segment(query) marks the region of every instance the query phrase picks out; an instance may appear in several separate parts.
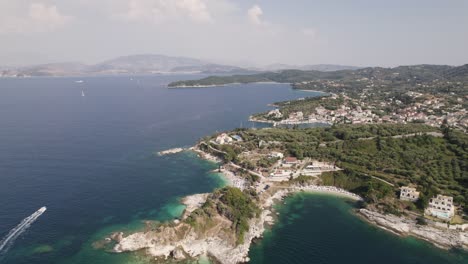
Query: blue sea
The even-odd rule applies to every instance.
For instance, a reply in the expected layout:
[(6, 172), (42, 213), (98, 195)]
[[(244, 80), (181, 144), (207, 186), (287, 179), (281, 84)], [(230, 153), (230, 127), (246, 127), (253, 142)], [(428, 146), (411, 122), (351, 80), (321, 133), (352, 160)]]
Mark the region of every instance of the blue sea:
[[(177, 202), (185, 195), (210, 191), (225, 184), (220, 175), (211, 172), (217, 165), (198, 159), (192, 152), (160, 157), (154, 153), (168, 148), (190, 146), (203, 136), (241, 126), (253, 127), (248, 121), (248, 115), (269, 109), (267, 104), (278, 101), (318, 95), (317, 93), (295, 91), (283, 84), (257, 84), (195, 89), (167, 89), (166, 85), (172, 81), (202, 76), (172, 76), (82, 77), (83, 82), (77, 83), (78, 78), (50, 78), (0, 79), (0, 239), (7, 237), (21, 221), (43, 206), (47, 206), (47, 211), (6, 245), (0, 252), (0, 263), (17, 264), (39, 264), (58, 263), (89, 264), (152, 263), (150, 259), (139, 253), (113, 254), (93, 247), (93, 243), (114, 231), (130, 232), (142, 228), (144, 220), (168, 220), (178, 216), (185, 209)], [(286, 205), (279, 206), (280, 215), (278, 224), (266, 233), (265, 239), (256, 243), (251, 250), (251, 263), (378, 263), (468, 263), (466, 253), (441, 250), (414, 239), (396, 237), (366, 224), (352, 214), (353, 205), (345, 200), (332, 197), (299, 195), (289, 199)]]

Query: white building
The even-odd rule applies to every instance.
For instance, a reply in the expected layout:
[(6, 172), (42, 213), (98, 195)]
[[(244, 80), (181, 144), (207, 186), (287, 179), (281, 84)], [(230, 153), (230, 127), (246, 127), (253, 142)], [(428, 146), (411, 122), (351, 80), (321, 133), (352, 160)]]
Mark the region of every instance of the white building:
[(279, 109), (275, 109), (273, 110), (272, 110), (268, 112), (268, 116), (272, 116), (276, 118), (282, 118), (283, 116), (283, 115), (280, 111)]
[(272, 158), (276, 158), (283, 159), (284, 157), (283, 153), (277, 152), (272, 152), (268, 155)]
[(299, 111), (299, 112), (292, 113), (289, 115), (289, 119), (292, 120), (302, 120), (304, 117), (303, 112)]
[(420, 193), (414, 188), (412, 187), (404, 186), (400, 188), (400, 200), (409, 201), (416, 202), (419, 198)]
[(227, 133), (223, 133), (217, 137), (215, 141), (218, 144), (228, 144), (233, 142), (233, 139), (226, 134)]
[(455, 213), (455, 209), (453, 203), (453, 197), (446, 196), (442, 195), (437, 195), (437, 197), (431, 198), (429, 202), (429, 206), (426, 208), (425, 213), (426, 215), (430, 215), (438, 218), (446, 220), (450, 220), (454, 215)]

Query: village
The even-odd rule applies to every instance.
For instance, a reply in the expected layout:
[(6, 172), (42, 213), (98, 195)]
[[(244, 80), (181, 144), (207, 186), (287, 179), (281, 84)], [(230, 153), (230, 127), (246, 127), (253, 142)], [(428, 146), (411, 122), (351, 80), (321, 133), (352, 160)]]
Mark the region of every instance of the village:
[[(249, 119), (252, 121), (273, 123), (275, 125), (288, 125), (314, 123), (337, 124), (361, 124), (396, 123), (400, 124), (415, 123), (423, 123), (435, 127), (439, 127), (443, 124), (466, 131), (468, 127), (468, 111), (462, 106), (466, 98), (459, 97), (455, 99), (409, 91), (405, 95), (415, 102), (409, 104), (405, 103), (395, 98), (389, 98), (386, 100), (372, 100), (372, 94), (367, 93), (363, 93), (358, 99), (352, 98), (343, 93), (339, 95), (335, 94), (325, 97), (320, 98), (317, 106), (311, 109), (304, 105), (304, 99), (290, 102), (266, 113), (262, 116), (253, 116)], [(283, 111), (284, 106), (288, 106), (288, 110), (297, 108), (299, 109), (304, 108), (304, 111), (287, 111)], [(337, 106), (335, 102), (339, 97), (343, 103)], [(311, 100), (313, 106), (318, 103)], [(294, 107), (299, 104), (303, 106)]]
[[(323, 172), (334, 171), (341, 170), (334, 165), (334, 164), (310, 159), (306, 158), (307, 159), (300, 160), (295, 157), (285, 157), (283, 153), (276, 151), (263, 151), (259, 149), (256, 151), (244, 151), (239, 155), (240, 163), (244, 165), (248, 169), (258, 176), (267, 178), (272, 181), (285, 181), (299, 177), (300, 175), (316, 177)], [(223, 133), (218, 135), (215, 140), (211, 140), (210, 142), (217, 145), (230, 144), (234, 144), (237, 142), (242, 142), (242, 138), (238, 135), (230, 135)], [(259, 161), (267, 166), (253, 166), (252, 163), (255, 162), (259, 163)]]

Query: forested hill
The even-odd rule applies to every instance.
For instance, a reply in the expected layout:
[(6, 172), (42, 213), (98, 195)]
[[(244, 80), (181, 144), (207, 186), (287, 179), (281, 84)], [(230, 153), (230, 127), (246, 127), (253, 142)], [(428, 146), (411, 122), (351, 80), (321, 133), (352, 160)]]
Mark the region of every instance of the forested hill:
[[(444, 81), (455, 82), (468, 82), (468, 64), (462, 66), (430, 65), (401, 66), (393, 68), (372, 67), (354, 70), (344, 70), (327, 72), (317, 71), (285, 70), (277, 72), (268, 72), (250, 75), (213, 76), (197, 80), (180, 81), (169, 84), (169, 87), (206, 86), (222, 85), (234, 83), (271, 82), (288, 83), (305, 83), (313, 81), (334, 81), (342, 83), (365, 82), (370, 80), (385, 83), (427, 83)], [(300, 87), (306, 89), (313, 89), (310, 87)]]

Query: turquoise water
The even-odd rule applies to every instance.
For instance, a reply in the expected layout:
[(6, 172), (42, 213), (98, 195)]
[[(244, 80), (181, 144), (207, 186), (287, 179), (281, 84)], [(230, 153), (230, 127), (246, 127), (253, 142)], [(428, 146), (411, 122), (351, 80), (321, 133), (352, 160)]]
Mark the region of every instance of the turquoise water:
[[(149, 263), (150, 259), (138, 253), (114, 254), (93, 247), (93, 243), (115, 231), (130, 232), (144, 228), (144, 220), (169, 220), (179, 215), (184, 208), (177, 201), (185, 195), (208, 192), (226, 183), (218, 174), (209, 172), (218, 167), (214, 164), (198, 159), (192, 152), (160, 157), (153, 153), (166, 149), (192, 145), (200, 138), (206, 135), (243, 126), (252, 126), (247, 121), (249, 114), (267, 110), (267, 103), (315, 95), (311, 93), (290, 90), (290, 86), (261, 84), (213, 88), (173, 90), (164, 86), (171, 81), (194, 76), (142, 76), (136, 77), (111, 77), (85, 78), (81, 85), (71, 78), (0, 79), (0, 222), (0, 239), (23, 219), (45, 205), (49, 209), (6, 250), (0, 252), (0, 264), (114, 264)], [(317, 215), (309, 210), (308, 202), (299, 202), (296, 209), (279, 223), (261, 244), (256, 245), (252, 252), (252, 263), (269, 263), (288, 259), (293, 263), (320, 263), (323, 257), (333, 259), (335, 252), (347, 252), (344, 247), (355, 242), (355, 234), (329, 228), (332, 221), (317, 221)], [(328, 214), (333, 221), (346, 217), (348, 230), (360, 230), (362, 247), (387, 246), (372, 249), (382, 255), (400, 250), (405, 257), (427, 253), (426, 263), (445, 263), (441, 260), (465, 256), (459, 253), (447, 253), (425, 245), (418, 251), (420, 243), (413, 240), (403, 240), (372, 229), (347, 213), (347, 207), (337, 200), (323, 200), (311, 204), (326, 210), (319, 214)], [(313, 256), (306, 253), (309, 245), (315, 245), (320, 236), (302, 236), (304, 226), (299, 221), (311, 222), (313, 227), (328, 231), (327, 237), (339, 236), (342, 240), (331, 240), (317, 247)], [(302, 253), (297, 256), (297, 251), (285, 245), (289, 241)], [(272, 251), (271, 244), (284, 245)], [(81, 90), (85, 91), (86, 97), (81, 97)], [(326, 201), (337, 201), (328, 205)], [(374, 263), (364, 260), (360, 263)], [(317, 231), (312, 227), (308, 232)]]
[(466, 253), (441, 250), (432, 246), (425, 242), (411, 238), (402, 238), (370, 225), (356, 216), (353, 211), (354, 203), (345, 199), (328, 195), (301, 193), (286, 199), (284, 204), (278, 205), (279, 218), (277, 223), (265, 235), (264, 239), (252, 247), (250, 253), (251, 263), (347, 263), (399, 263), (403, 264), (432, 263), (456, 264), (468, 263), (468, 257)]

